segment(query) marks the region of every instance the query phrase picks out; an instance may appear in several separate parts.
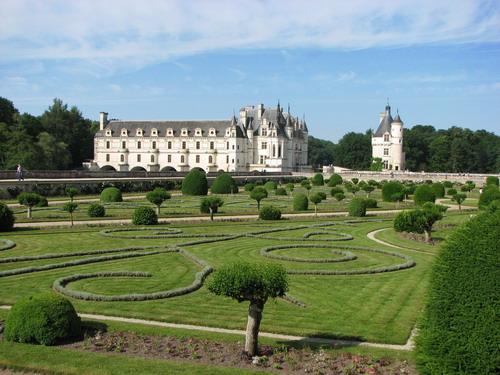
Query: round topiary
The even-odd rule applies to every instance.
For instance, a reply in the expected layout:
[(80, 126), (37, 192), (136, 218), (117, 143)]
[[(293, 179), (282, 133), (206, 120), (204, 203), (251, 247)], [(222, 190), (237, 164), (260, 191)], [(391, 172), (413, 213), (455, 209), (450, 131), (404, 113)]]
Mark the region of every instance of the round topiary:
[(340, 193), (344, 193), (344, 190), (340, 187), (333, 187), (330, 192), (330, 193), (333, 198), (336, 194)]
[(104, 217), (105, 215), (105, 210), (104, 206), (98, 203), (94, 203), (90, 205), (87, 210), (87, 213), (89, 217)]
[(183, 195), (190, 195), (194, 196), (203, 195), (207, 195), (208, 191), (208, 182), (206, 176), (204, 172), (198, 169), (193, 169), (183, 178), (181, 190)]
[(451, 189), (448, 189), (447, 194), (448, 196), (452, 196), (456, 194), (457, 194), (457, 190), (453, 188), (449, 188)]
[(308, 210), (308, 205), (309, 201), (307, 196), (302, 193), (298, 193), (294, 195), (293, 202), (293, 207), (294, 211), (304, 211)]
[(46, 197), (42, 196), (40, 196), (39, 202), (34, 206), (37, 207), (48, 207), (48, 201)]
[(443, 184), (444, 187), (448, 189), (448, 188), (452, 188), (453, 187), (453, 183), (450, 181), (444, 181)]
[(247, 183), (246, 185), (245, 183), (244, 189), (245, 191), (250, 192), (254, 189), (256, 185), (253, 183)]
[(320, 173), (316, 173), (311, 179), (312, 185), (317, 186), (323, 186), (324, 184), (324, 178), (322, 174)]
[(333, 187), (342, 184), (343, 180), (341, 176), (337, 174), (332, 174), (328, 182), (328, 186), (331, 187)]
[(432, 191), (434, 192), (436, 198), (443, 198), (445, 195), (445, 188), (443, 184), (438, 182), (431, 184)]
[(277, 188), (277, 183), (274, 181), (269, 181), (265, 183), (264, 188), (269, 191), (272, 190), (276, 190)]
[(238, 193), (238, 187), (235, 181), (232, 176), (227, 173), (223, 173), (216, 177), (216, 178), (213, 182), (210, 189), (211, 193), (216, 194), (225, 194)]
[(423, 184), (418, 186), (415, 190), (414, 197), (414, 203), (420, 206), (426, 203), (426, 202), (430, 202), (434, 203), (436, 198), (435, 194), (430, 184)]
[(282, 196), (286, 196), (287, 194), (287, 192), (285, 188), (280, 187), (276, 189), (275, 194), (276, 195)]
[(101, 202), (107, 203), (116, 202), (122, 202), (123, 200), (121, 190), (115, 187), (107, 187), (101, 192), (100, 197)]
[(422, 375), (441, 374), (497, 374), (500, 367), (500, 358), (498, 354), (499, 331), (498, 316), (500, 305), (498, 282), (499, 278), (498, 255), (500, 248), (500, 212), (480, 214), (466, 223), (448, 237), (442, 248), (432, 271), (428, 293), (427, 303), (417, 339), (417, 364)]
[(500, 199), (500, 189), (495, 185), (487, 185), (484, 189), (482, 194), (480, 195), (478, 203), (478, 208), (482, 209), (486, 208), (490, 203), (496, 200)]
[(70, 301), (60, 296), (51, 293), (37, 295), (21, 299), (14, 304), (7, 318), (5, 325), (5, 338), (9, 341), (25, 343), (36, 343), (46, 345), (54, 345), (58, 340), (81, 336), (81, 324), (80, 319)]
[(404, 193), (404, 184), (403, 186), (400, 182), (394, 181), (390, 181), (385, 183), (384, 183), (382, 187), (382, 195), (383, 201), (388, 202), (393, 202), (396, 193)]
[(366, 208), (367, 210), (365, 199), (359, 198), (353, 198), (349, 204), (349, 215), (355, 217), (362, 217), (366, 216)]
[(341, 201), (344, 199), (345, 199), (345, 195), (342, 191), (341, 193), (336, 193), (334, 196), (335, 199), (340, 202)]
[(158, 223), (158, 218), (156, 213), (154, 209), (150, 207), (139, 207), (134, 210), (134, 211), (132, 215), (132, 223), (136, 225), (154, 225)]
[(5, 204), (1, 202), (0, 203), (0, 231), (8, 231), (12, 230), (14, 224), (15, 218), (13, 213), (11, 209)]
[(287, 183), (286, 188), (287, 186), (287, 188), (291, 193), (294, 189), (295, 185), (292, 183)]
[(488, 176), (486, 179), (486, 185), (494, 185), (498, 187), (499, 185), (499, 178), (496, 176)]
[(280, 220), (281, 218), (281, 212), (278, 208), (271, 206), (263, 206), (259, 213), (259, 218), (263, 220)]

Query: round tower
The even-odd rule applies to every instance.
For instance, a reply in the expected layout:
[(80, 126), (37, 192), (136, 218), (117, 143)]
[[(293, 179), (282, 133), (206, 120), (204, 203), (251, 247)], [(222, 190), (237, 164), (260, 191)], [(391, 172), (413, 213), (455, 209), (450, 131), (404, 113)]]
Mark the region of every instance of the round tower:
[(390, 151), (392, 165), (392, 169), (397, 170), (405, 170), (405, 159), (403, 149), (403, 123), (399, 115), (398, 111), (396, 116), (391, 124), (391, 153)]

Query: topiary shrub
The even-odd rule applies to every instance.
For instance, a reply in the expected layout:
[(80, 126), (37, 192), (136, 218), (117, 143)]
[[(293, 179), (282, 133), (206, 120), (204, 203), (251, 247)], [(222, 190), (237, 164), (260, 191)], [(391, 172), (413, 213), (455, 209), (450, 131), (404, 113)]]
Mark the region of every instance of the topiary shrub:
[(425, 242), (431, 242), (432, 238), (432, 228), (435, 222), (442, 219), (444, 213), (447, 209), (447, 207), (435, 204), (430, 202), (426, 202), (421, 209), (418, 209), (409, 211), (405, 211), (397, 215), (394, 222), (394, 229), (399, 232), (425, 233)]
[(21, 299), (15, 303), (8, 316), (5, 325), (5, 338), (9, 341), (25, 343), (36, 343), (46, 345), (54, 345), (58, 340), (81, 336), (81, 324), (80, 319), (70, 301), (60, 296), (53, 294), (41, 294)]
[(277, 183), (274, 181), (269, 181), (265, 183), (264, 187), (267, 191), (276, 190), (277, 188)]
[(308, 202), (309, 202), (308, 198), (305, 194), (301, 193), (298, 193), (294, 195), (293, 202), (293, 207), (294, 211), (307, 211), (308, 209)]
[(434, 193), (436, 198), (443, 198), (445, 195), (445, 188), (443, 184), (438, 182), (437, 183), (433, 183), (431, 186), (431, 188)]
[(123, 200), (121, 190), (115, 187), (107, 187), (101, 192), (100, 197), (101, 202), (107, 203), (118, 202), (122, 202)]
[(98, 203), (94, 203), (90, 205), (87, 210), (87, 213), (89, 217), (104, 217), (105, 215), (105, 210), (104, 206)]
[(430, 184), (423, 184), (418, 186), (415, 190), (414, 196), (414, 200), (415, 204), (421, 206), (427, 202), (429, 202), (434, 203), (436, 198), (435, 194)]
[(46, 197), (42, 196), (40, 196), (40, 198), (38, 202), (35, 206), (36, 207), (48, 207), (48, 201)]
[(244, 189), (245, 191), (250, 192), (257, 186), (253, 183), (247, 183), (246, 185), (245, 183)]
[(478, 207), (481, 209), (485, 209), (490, 203), (496, 200), (500, 199), (500, 190), (497, 186), (493, 185), (487, 185), (484, 189), (482, 194), (480, 195), (478, 203)]
[(19, 204), (23, 205), (27, 207), (27, 217), (31, 219), (32, 217), (32, 208), (41, 202), (41, 201), (45, 198), (40, 195), (36, 193), (26, 192), (21, 192), (17, 197)]
[(441, 374), (497, 374), (500, 367), (500, 359), (498, 351), (499, 336), (498, 313), (500, 309), (498, 282), (499, 278), (498, 257), (500, 250), (500, 212), (480, 214), (466, 223), (449, 236), (441, 250), (432, 271), (426, 306), (416, 343), (417, 361), (419, 371), (422, 375)]
[(334, 196), (335, 199), (340, 202), (341, 201), (344, 199), (345, 199), (345, 194), (343, 193), (336, 193)]
[(448, 189), (448, 188), (452, 188), (453, 187), (453, 183), (450, 181), (445, 181), (442, 183), (444, 187)]
[(452, 196), (456, 194), (457, 194), (457, 190), (453, 188), (449, 188), (451, 189), (448, 189), (447, 194), (448, 196)]
[(332, 174), (328, 182), (328, 186), (331, 187), (333, 187), (342, 184), (343, 180), (341, 176), (337, 174)]
[(275, 195), (282, 196), (286, 196), (287, 194), (287, 192), (285, 188), (280, 187), (276, 189), (275, 194)]
[(383, 184), (382, 189), (382, 197), (383, 201), (388, 202), (393, 202), (395, 192), (396, 193), (404, 193), (404, 185), (396, 181), (390, 181), (388, 182)]
[(292, 183), (287, 183), (286, 188), (287, 186), (287, 189), (291, 192), (293, 192), (295, 185)]
[(232, 176), (227, 173), (222, 173), (214, 180), (212, 185), (210, 189), (211, 193), (216, 194), (227, 194), (238, 193), (238, 187), (235, 181)]
[(261, 200), (267, 198), (268, 194), (267, 190), (263, 187), (259, 186), (256, 186), (250, 193), (250, 198), (256, 200), (257, 204), (257, 209), (260, 210), (260, 204)]
[(498, 187), (499, 185), (499, 178), (496, 176), (488, 176), (486, 179), (486, 185), (494, 185)]
[(324, 178), (322, 174), (320, 173), (316, 173), (311, 179), (311, 181), (312, 185), (317, 186), (323, 186), (324, 184)]
[(330, 193), (333, 198), (336, 194), (340, 193), (344, 193), (344, 190), (340, 187), (333, 187), (330, 192)]
[(280, 220), (281, 218), (281, 211), (277, 208), (273, 206), (263, 206), (259, 213), (259, 218), (263, 220)]
[(134, 210), (134, 211), (132, 215), (132, 223), (136, 225), (154, 225), (158, 223), (158, 218), (156, 213), (154, 209), (150, 207), (139, 207)]
[(206, 176), (204, 172), (198, 169), (193, 169), (183, 178), (181, 190), (183, 195), (199, 196), (200, 195), (207, 195), (208, 191), (208, 182)]
[(0, 203), (0, 231), (8, 231), (12, 230), (14, 224), (15, 218), (13, 213), (11, 209), (5, 204), (1, 202)]
[(149, 192), (146, 194), (146, 198), (148, 201), (156, 206), (156, 212), (159, 217), (160, 213), (160, 210), (161, 206), (165, 200), (167, 200), (171, 199), (171, 195), (170, 193), (166, 191), (166, 189), (159, 187), (158, 187), (153, 190)]
[(367, 210), (365, 199), (359, 198), (353, 198), (349, 204), (349, 215), (355, 217), (362, 217), (366, 216), (366, 208)]
[(370, 198), (366, 198), (365, 201), (366, 208), (376, 208), (378, 207), (378, 203), (376, 199)]
[(220, 198), (214, 195), (203, 198), (200, 203), (200, 212), (203, 213), (209, 213), (211, 221), (213, 221), (213, 215), (218, 212), (218, 208), (222, 206), (224, 201)]

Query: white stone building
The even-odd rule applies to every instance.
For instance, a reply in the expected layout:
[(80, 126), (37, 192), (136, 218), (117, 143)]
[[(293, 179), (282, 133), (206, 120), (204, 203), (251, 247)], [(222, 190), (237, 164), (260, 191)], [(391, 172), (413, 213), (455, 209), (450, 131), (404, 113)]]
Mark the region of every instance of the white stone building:
[(391, 115), (391, 108), (388, 103), (385, 109), (385, 112), (380, 113), (380, 120), (378, 128), (372, 136), (372, 158), (380, 158), (382, 161), (384, 170), (405, 170), (405, 154), (403, 151), (403, 123), (398, 112), (394, 120)]
[(128, 171), (142, 170), (149, 171), (188, 171), (194, 168), (200, 168), (207, 172), (215, 172), (221, 170), (231, 172), (259, 171), (278, 172), (299, 171), (307, 168), (308, 140), (308, 129), (305, 121), (291, 116), (289, 108), (286, 114), (278, 103), (277, 108), (264, 108), (263, 104), (241, 108), (238, 119), (233, 115), (232, 120), (210, 121), (137, 121), (107, 120), (107, 113), (100, 112), (100, 130), (96, 133), (94, 141), (94, 160), (90, 167), (107, 170)]

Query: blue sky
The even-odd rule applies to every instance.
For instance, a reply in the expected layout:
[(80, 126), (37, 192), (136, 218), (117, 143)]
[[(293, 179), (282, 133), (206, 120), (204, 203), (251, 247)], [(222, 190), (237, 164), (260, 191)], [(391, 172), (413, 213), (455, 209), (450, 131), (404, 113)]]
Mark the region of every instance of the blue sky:
[(105, 1), (39, 1), (1, 0), (2, 21), (0, 25), (0, 96), (10, 98), (20, 110), (36, 114), (42, 113), (56, 96), (79, 108), (86, 117), (97, 119), (99, 111), (108, 111), (111, 118), (130, 119), (214, 119), (227, 118), (244, 105), (262, 103), (275, 106), (278, 100), (285, 106), (290, 103), (293, 115), (306, 116), (311, 135), (335, 141), (348, 131), (362, 132), (378, 125), (378, 114), (384, 107), (388, 97), (394, 110), (398, 108), (407, 128), (416, 124), (431, 124), (439, 128), (447, 128), (454, 125), (500, 133), (500, 1), (363, 0), (339, 1), (325, 0), (303, 1), (298, 0), (262, 1), (252, 0), (146, 1), (111, 0)]

